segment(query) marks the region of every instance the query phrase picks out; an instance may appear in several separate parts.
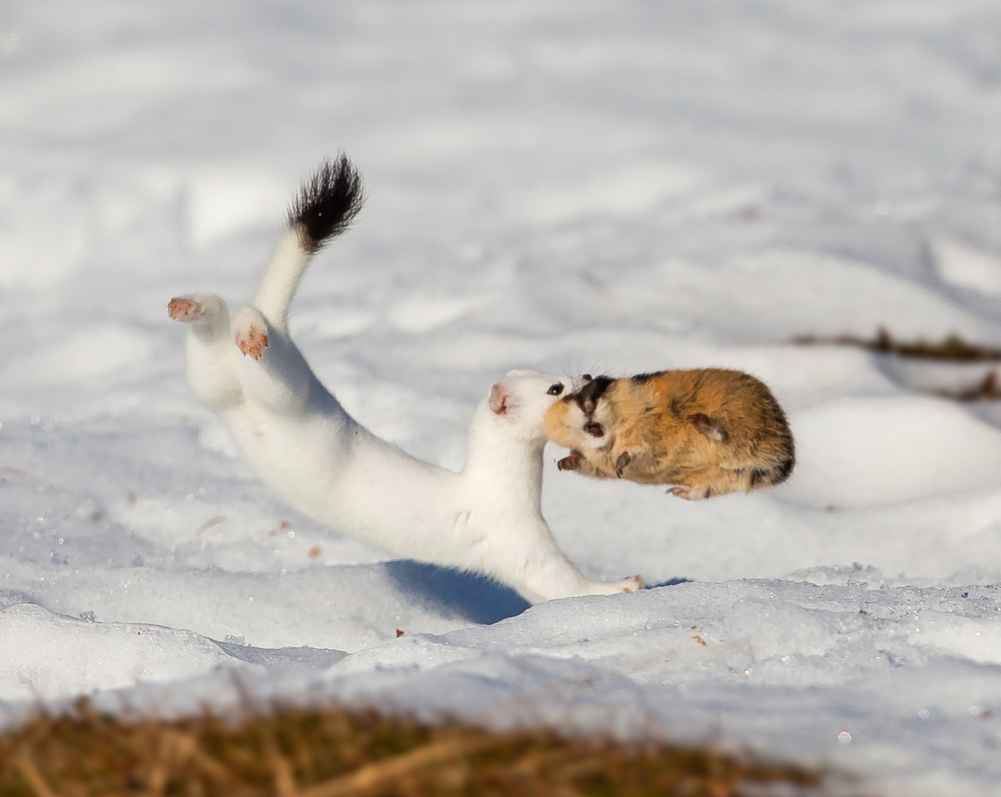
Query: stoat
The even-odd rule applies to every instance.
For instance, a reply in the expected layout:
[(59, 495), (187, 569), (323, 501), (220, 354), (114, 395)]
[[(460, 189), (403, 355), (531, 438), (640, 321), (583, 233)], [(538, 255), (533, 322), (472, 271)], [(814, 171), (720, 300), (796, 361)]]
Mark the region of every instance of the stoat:
[(362, 206), (361, 178), (344, 155), (336, 162), (324, 164), (302, 188), (291, 209), (287, 229), (265, 273), (253, 304), (229, 313), (226, 303), (216, 295), (194, 294), (170, 300), (169, 316), (190, 325), (186, 343), (187, 378), (197, 397), (222, 418), (263, 480), (295, 508), (328, 526), (397, 555), (428, 563), (483, 573), (514, 589), (531, 603), (572, 596), (629, 592), (643, 587), (639, 576), (605, 584), (586, 579), (559, 549), (541, 512), (542, 453), (546, 440), (541, 427), (547, 409), (577, 386), (570, 378), (516, 370), (494, 383), (473, 414), (466, 465), (460, 474), (412, 457), (356, 422), (318, 380), (288, 334), (288, 308), (312, 255), (347, 227)]
[(691, 500), (780, 484), (789, 477), (794, 465), (794, 441), (783, 411), (766, 385), (747, 373), (721, 369), (671, 370), (618, 379), (585, 376), (585, 386), (556, 402), (545, 415), (544, 432), (553, 442), (571, 449), (571, 454), (558, 462), (560, 470), (574, 470), (598, 478), (625, 478), (639, 483), (676, 485), (668, 493)]

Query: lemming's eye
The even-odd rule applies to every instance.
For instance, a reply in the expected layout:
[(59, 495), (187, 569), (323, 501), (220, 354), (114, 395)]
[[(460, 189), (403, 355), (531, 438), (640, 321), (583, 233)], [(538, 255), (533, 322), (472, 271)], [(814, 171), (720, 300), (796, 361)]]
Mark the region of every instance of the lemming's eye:
[(548, 389), (547, 393), (550, 395), (557, 396), (561, 395), (564, 389), (564, 385), (561, 383), (555, 383)]

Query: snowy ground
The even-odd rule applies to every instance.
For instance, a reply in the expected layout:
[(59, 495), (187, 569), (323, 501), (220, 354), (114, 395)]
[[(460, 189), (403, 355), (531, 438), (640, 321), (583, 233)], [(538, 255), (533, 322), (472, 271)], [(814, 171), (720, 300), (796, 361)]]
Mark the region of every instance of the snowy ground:
[[(976, 385), (983, 367), (915, 366), (850, 348), (790, 346), (792, 335), (872, 335), (880, 324), (899, 337), (960, 335), (1001, 346), (1001, 7), (989, 0), (588, 2), (136, 3), (7, 0), (0, 12), (0, 639), (0, 698), (15, 717), (24, 701), (149, 684), (123, 698), (135, 705), (192, 705), (199, 695), (225, 701), (232, 666), (264, 693), (325, 694), (503, 722), (533, 719), (687, 738), (715, 735), (787, 758), (831, 763), (867, 775), (887, 793), (996, 795), (1001, 765), (1001, 407), (934, 399), (926, 389)], [(467, 419), (491, 380), (513, 366), (620, 374), (679, 366), (733, 366), (765, 378), (789, 412), (800, 460), (792, 480), (773, 491), (688, 504), (655, 489), (558, 473), (547, 450), (545, 511), (565, 551), (592, 578), (642, 574), (654, 588), (637, 594), (526, 607), (514, 594), (474, 578), (393, 560), (296, 515), (258, 482), (216, 421), (183, 384), (182, 329), (166, 319), (165, 302), (176, 293), (217, 290), (235, 303), (250, 295), (298, 179), (338, 148), (349, 152), (365, 175), (369, 201), (355, 228), (317, 260), (293, 309), (293, 331), (320, 376), (363, 423), (412, 452), (450, 467), (462, 466)]]

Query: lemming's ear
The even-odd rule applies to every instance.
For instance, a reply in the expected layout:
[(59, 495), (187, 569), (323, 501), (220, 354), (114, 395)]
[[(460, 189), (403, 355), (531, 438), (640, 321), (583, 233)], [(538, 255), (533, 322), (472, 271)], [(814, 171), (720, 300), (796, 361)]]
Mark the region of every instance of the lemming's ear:
[(488, 404), (492, 412), (497, 415), (505, 415), (509, 407), (509, 394), (499, 381), (491, 385), (488, 400)]

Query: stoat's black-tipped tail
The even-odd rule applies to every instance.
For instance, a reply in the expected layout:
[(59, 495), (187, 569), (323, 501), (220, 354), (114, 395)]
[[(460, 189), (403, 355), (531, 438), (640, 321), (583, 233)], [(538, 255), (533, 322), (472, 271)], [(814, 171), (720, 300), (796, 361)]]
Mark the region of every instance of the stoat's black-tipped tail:
[(364, 199), (361, 177), (346, 155), (341, 154), (333, 161), (325, 161), (303, 186), (289, 209), (289, 223), (299, 232), (303, 248), (310, 253), (315, 253), (330, 239), (342, 233), (350, 224), (361, 209)]
[(287, 331), (288, 310), (303, 275), (312, 257), (325, 243), (345, 230), (361, 209), (363, 198), (361, 179), (346, 155), (340, 154), (336, 160), (325, 162), (303, 185), (289, 209), (289, 226), (275, 252), (261, 281), (254, 304), (277, 330)]

